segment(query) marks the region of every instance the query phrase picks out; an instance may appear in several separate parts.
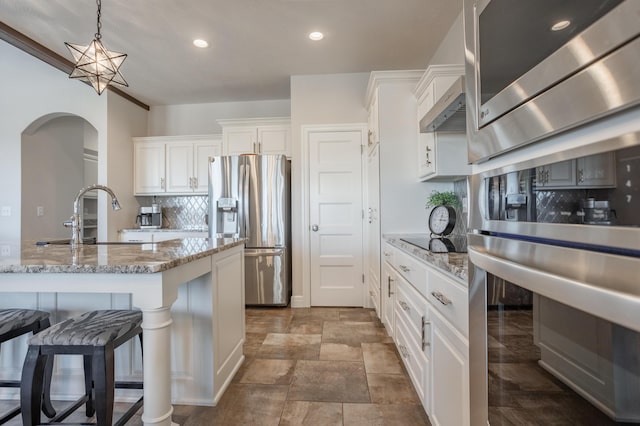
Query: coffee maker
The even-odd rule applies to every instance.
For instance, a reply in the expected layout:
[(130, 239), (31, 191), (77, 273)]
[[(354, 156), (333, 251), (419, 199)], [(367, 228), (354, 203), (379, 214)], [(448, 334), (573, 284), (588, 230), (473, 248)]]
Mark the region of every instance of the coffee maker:
[(162, 211), (160, 205), (154, 204), (150, 207), (140, 207), (140, 212), (136, 218), (136, 223), (139, 224), (141, 229), (157, 229), (161, 228), (162, 224)]

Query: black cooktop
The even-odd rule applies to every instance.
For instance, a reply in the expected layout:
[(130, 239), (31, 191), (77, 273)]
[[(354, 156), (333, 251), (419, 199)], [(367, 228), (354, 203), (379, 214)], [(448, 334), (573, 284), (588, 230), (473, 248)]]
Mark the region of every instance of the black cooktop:
[(400, 238), (400, 240), (408, 243), (423, 249), (437, 253), (451, 252), (456, 253), (467, 253), (467, 241), (466, 236), (456, 235), (450, 235), (446, 237), (432, 238), (428, 236), (412, 237), (408, 237)]

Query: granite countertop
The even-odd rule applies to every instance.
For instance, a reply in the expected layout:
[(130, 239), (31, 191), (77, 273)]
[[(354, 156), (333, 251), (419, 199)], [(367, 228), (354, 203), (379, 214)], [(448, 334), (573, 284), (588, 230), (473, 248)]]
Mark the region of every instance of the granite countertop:
[(468, 277), (468, 253), (433, 253), (428, 250), (423, 249), (409, 243), (400, 240), (401, 238), (423, 236), (425, 234), (386, 234), (382, 237), (393, 246), (403, 251), (416, 257), (441, 271), (452, 275), (456, 278), (462, 281), (467, 285)]
[(132, 228), (128, 229), (122, 229), (117, 232), (172, 232), (189, 233), (193, 232), (194, 233), (208, 233), (208, 229), (204, 229), (200, 228), (196, 229), (187, 229), (165, 228), (155, 228), (157, 229), (149, 228)]
[(9, 256), (0, 257), (0, 273), (114, 273), (118, 274), (162, 272), (213, 254), (244, 244), (245, 238), (221, 238), (217, 239), (201, 238), (184, 238), (155, 243), (122, 243), (86, 244), (72, 250), (69, 245), (36, 245), (33, 241), (11, 244), (2, 247), (10, 250)]

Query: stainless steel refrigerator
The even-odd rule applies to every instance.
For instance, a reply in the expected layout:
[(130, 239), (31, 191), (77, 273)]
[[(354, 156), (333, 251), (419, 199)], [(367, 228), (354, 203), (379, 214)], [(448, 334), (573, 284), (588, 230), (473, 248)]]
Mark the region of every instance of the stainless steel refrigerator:
[(242, 237), (247, 238), (245, 245), (245, 304), (250, 305), (262, 305), (285, 306), (289, 304), (291, 292), (290, 228), (290, 162), (283, 155), (241, 155), (212, 157), (209, 163), (209, 205), (208, 220), (210, 237)]

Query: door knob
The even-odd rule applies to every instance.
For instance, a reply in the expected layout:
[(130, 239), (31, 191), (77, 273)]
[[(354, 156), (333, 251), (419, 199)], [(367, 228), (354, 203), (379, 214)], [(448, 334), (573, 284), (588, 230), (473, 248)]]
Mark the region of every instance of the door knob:
[(313, 224), (315, 225), (311, 225), (313, 226), (311, 227), (312, 231), (317, 232), (319, 228), (317, 224)]

